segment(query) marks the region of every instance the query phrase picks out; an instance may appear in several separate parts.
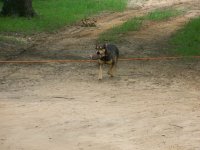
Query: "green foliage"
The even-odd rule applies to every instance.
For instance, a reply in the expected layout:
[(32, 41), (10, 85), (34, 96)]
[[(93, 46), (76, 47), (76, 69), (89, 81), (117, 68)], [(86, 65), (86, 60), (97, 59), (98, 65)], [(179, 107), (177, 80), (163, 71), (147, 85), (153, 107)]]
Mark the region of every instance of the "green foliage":
[[(70, 25), (81, 19), (98, 13), (101, 11), (123, 11), (126, 6), (127, 0), (34, 0), (33, 2), (33, 6), (38, 15), (39, 16), (32, 19), (23, 18), (11, 17), (0, 17), (0, 32), (15, 32), (30, 33), (46, 31), (51, 31), (57, 29), (66, 25)], [(0, 2), (0, 7), (2, 7), (2, 2)]]
[(170, 41), (174, 49), (173, 48), (173, 52), (174, 52), (181, 55), (188, 56), (196, 55), (200, 55), (200, 17), (197, 18), (192, 20), (187, 24), (186, 24), (184, 28), (180, 30), (174, 35)]
[(3, 0), (0, 0), (0, 10), (1, 10), (3, 2)]

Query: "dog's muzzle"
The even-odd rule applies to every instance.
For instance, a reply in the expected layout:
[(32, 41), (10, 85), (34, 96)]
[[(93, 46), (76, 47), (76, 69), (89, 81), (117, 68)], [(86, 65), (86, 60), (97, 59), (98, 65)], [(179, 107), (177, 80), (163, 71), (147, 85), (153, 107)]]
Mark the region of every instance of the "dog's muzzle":
[(95, 60), (100, 59), (100, 55), (98, 54), (92, 54), (94, 55), (90, 55), (90, 59)]

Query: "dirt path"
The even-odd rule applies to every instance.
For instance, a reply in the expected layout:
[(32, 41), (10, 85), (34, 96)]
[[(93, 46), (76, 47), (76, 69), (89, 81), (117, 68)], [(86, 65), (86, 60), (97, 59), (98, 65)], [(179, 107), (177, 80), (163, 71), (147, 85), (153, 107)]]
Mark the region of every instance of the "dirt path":
[[(0, 149), (5, 150), (101, 150), (200, 150), (200, 92), (200, 60), (182, 60), (166, 61), (162, 61), (133, 61), (129, 62), (123, 61), (119, 61), (117, 76), (113, 78), (109, 78), (104, 69), (104, 76), (103, 81), (97, 81), (97, 67), (95, 63), (71, 63), (61, 64), (57, 63), (47, 64), (23, 64), (19, 65), (9, 64), (0, 64)], [(122, 56), (153, 56), (168, 55), (165, 51), (169, 37), (185, 23), (195, 16), (199, 15), (199, 8), (198, 1), (174, 1), (170, 0), (159, 3), (153, 1), (138, 1), (133, 5), (130, 1), (129, 10), (123, 13), (103, 14), (99, 16), (97, 27), (91, 28), (86, 28), (78, 26), (67, 28), (60, 32), (50, 36), (45, 34), (39, 36), (41, 38), (33, 37), (35, 44), (29, 49), (34, 51), (26, 51), (14, 59), (24, 60), (25, 59), (33, 60), (38, 59), (62, 59), (71, 58), (67, 54), (78, 55), (73, 57), (77, 59), (92, 52), (98, 34), (112, 26), (112, 23), (117, 25), (123, 22), (130, 17), (143, 14), (157, 7), (162, 7), (176, 3), (176, 7), (183, 7), (189, 9), (185, 15), (165, 21), (155, 23), (147, 22), (141, 31), (130, 33), (124, 37), (123, 42), (118, 44)]]

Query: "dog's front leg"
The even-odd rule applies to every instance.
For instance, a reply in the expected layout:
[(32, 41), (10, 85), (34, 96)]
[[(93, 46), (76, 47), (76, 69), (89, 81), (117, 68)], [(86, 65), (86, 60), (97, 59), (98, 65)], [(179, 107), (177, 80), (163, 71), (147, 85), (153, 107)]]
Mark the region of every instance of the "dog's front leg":
[(98, 79), (101, 80), (102, 80), (102, 64), (99, 64), (99, 75)]

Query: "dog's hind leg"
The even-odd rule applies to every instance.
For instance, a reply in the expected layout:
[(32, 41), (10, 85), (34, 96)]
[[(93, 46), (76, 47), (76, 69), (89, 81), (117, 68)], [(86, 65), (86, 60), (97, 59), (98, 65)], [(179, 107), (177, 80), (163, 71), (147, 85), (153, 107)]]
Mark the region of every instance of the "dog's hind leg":
[(117, 61), (118, 61), (117, 57), (115, 57), (113, 62), (112, 63), (110, 68), (108, 72), (108, 73), (112, 78), (114, 75), (115, 72), (116, 74)]
[(115, 73), (116, 75), (117, 70), (118, 58), (119, 57), (115, 57), (115, 58), (114, 61), (115, 59), (113, 66), (113, 70), (112, 68), (113, 75)]
[(114, 76), (113, 73), (114, 64), (111, 64), (110, 68), (109, 69), (108, 73), (112, 78)]

